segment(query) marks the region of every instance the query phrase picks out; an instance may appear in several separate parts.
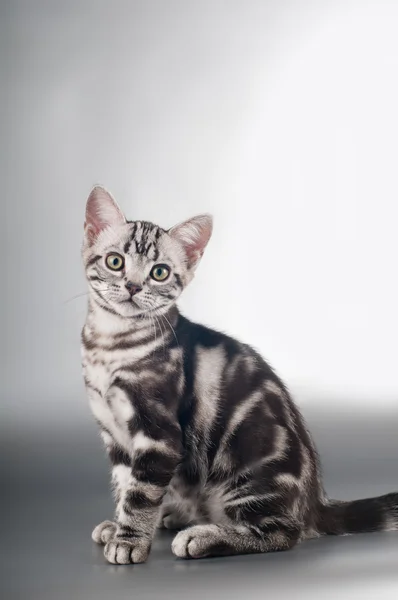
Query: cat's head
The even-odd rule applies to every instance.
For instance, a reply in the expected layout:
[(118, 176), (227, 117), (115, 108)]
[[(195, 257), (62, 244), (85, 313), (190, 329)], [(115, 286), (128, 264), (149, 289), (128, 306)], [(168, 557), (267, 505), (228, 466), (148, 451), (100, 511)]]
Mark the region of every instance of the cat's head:
[(97, 186), (92, 190), (87, 201), (84, 230), (83, 257), (87, 279), (92, 291), (92, 298), (102, 306), (121, 316), (128, 317), (141, 316), (153, 312), (160, 314), (164, 313), (174, 304), (181, 293), (191, 280), (211, 235), (212, 229), (212, 218), (208, 215), (201, 215), (188, 220), (167, 230), (145, 221), (127, 221), (114, 199), (104, 188)]

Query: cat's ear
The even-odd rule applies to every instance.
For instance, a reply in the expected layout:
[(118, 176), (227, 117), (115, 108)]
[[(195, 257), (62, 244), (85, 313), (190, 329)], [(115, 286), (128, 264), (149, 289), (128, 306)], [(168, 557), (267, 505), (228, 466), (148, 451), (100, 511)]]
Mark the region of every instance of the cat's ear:
[(172, 238), (176, 240), (182, 245), (185, 252), (189, 268), (195, 268), (200, 260), (203, 254), (212, 233), (213, 221), (211, 215), (203, 214), (192, 218), (171, 228), (168, 233)]
[(126, 220), (118, 205), (109, 192), (100, 186), (95, 186), (92, 190), (88, 198), (86, 206), (85, 221), (84, 228), (86, 237), (89, 244), (93, 244), (98, 235), (108, 226), (123, 224)]

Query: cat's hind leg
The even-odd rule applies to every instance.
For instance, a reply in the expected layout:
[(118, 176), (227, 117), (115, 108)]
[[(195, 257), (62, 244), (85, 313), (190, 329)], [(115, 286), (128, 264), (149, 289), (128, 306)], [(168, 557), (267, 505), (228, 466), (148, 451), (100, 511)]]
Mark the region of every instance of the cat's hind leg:
[(214, 524), (193, 526), (178, 533), (172, 542), (172, 551), (178, 558), (199, 558), (254, 553), (261, 553), (291, 549), (298, 541), (300, 537), (300, 528), (291, 523), (275, 519), (270, 523), (256, 526), (242, 524), (220, 525)]

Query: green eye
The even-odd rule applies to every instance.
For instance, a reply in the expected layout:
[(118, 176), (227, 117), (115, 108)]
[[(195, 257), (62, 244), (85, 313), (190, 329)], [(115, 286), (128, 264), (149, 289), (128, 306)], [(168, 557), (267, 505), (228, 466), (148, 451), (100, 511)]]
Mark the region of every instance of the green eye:
[(118, 254), (114, 253), (110, 253), (106, 258), (106, 264), (111, 270), (118, 271), (122, 269), (124, 265), (124, 261), (123, 257)]
[(155, 265), (152, 269), (150, 275), (155, 281), (164, 281), (169, 277), (170, 273), (170, 268), (165, 265)]

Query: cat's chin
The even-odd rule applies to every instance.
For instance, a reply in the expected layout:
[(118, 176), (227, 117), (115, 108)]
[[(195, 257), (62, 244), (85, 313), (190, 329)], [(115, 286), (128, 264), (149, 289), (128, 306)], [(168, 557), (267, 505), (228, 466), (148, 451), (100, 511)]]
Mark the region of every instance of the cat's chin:
[(171, 302), (166, 305), (151, 307), (140, 305), (136, 299), (123, 302), (112, 306), (113, 310), (121, 317), (130, 318), (136, 318), (143, 322), (146, 318), (150, 318), (154, 316), (161, 317), (169, 312), (172, 307), (175, 303)]
[(116, 312), (121, 316), (126, 317), (140, 317), (148, 310), (143, 307), (139, 306), (137, 302), (132, 300), (122, 302), (114, 306)]

